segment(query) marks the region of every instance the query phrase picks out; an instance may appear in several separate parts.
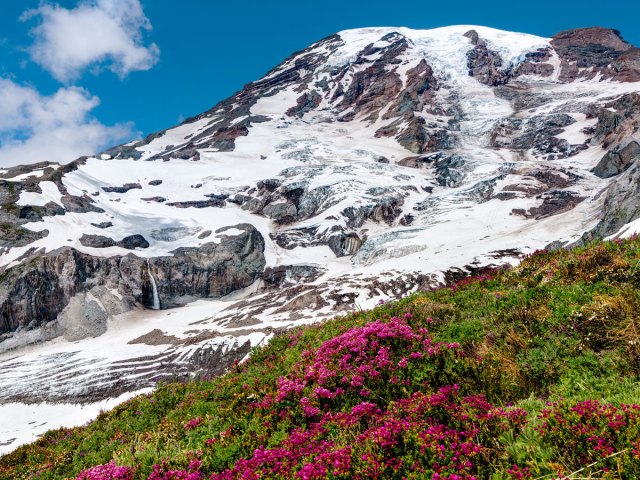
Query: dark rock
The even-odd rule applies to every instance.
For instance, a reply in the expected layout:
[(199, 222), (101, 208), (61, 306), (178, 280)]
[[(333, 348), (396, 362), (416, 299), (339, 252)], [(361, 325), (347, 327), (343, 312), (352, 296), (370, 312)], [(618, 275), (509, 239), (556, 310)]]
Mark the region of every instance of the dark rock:
[(91, 223), (91, 225), (97, 228), (104, 229), (109, 228), (113, 226), (113, 223), (109, 221), (107, 222), (95, 223)]
[(140, 189), (143, 187), (138, 183), (127, 183), (122, 186), (108, 187), (102, 187), (102, 190), (109, 193), (125, 193), (133, 189)]
[(149, 202), (163, 203), (167, 201), (167, 198), (160, 196), (155, 196), (153, 197), (149, 197), (141, 198), (141, 200)]
[(149, 244), (143, 236), (139, 234), (128, 236), (117, 242), (113, 238), (97, 235), (83, 234), (80, 240), (81, 245), (94, 248), (107, 248), (116, 246), (127, 249), (132, 250), (136, 248), (148, 248)]
[(224, 207), (226, 204), (227, 195), (222, 195), (210, 194), (208, 200), (188, 201), (167, 203), (166, 205), (171, 206), (178, 208), (207, 208), (211, 207), (220, 208)]
[(123, 238), (119, 243), (118, 241), (118, 246), (121, 246), (123, 248), (131, 250), (138, 248), (148, 248), (149, 244), (145, 238), (142, 235), (137, 234), (129, 236)]
[(609, 178), (618, 175), (626, 170), (640, 158), (640, 145), (637, 141), (632, 141), (623, 148), (617, 147), (606, 154), (592, 171), (597, 176), (601, 178)]
[(157, 186), (163, 183), (163, 181), (158, 179), (159, 180), (152, 180), (148, 182), (148, 185), (153, 186)]
[(86, 247), (97, 248), (107, 248), (112, 247), (117, 245), (117, 242), (111, 238), (100, 235), (83, 234), (79, 241), (82, 245)]
[(18, 218), (30, 221), (41, 221), (45, 216), (65, 215), (66, 212), (64, 208), (54, 202), (49, 202), (43, 206), (22, 206), (18, 207)]
[(86, 194), (81, 197), (66, 194), (61, 197), (61, 201), (66, 211), (74, 213), (90, 213), (88, 212), (104, 213), (104, 210), (101, 208), (96, 206), (94, 200)]

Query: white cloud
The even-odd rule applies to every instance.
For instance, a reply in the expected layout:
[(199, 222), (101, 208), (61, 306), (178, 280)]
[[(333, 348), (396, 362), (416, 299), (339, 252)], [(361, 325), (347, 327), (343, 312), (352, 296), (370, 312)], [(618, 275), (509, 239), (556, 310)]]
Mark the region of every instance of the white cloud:
[(44, 161), (69, 162), (80, 156), (92, 154), (103, 148), (131, 138), (134, 134), (131, 124), (104, 125), (91, 116), (90, 112), (100, 103), (99, 99), (82, 88), (74, 87), (62, 88), (50, 96), (43, 96), (32, 87), (17, 84), (11, 80), (0, 78), (0, 157), (0, 167)]
[(39, 24), (32, 30), (34, 42), (29, 51), (32, 59), (62, 82), (70, 82), (78, 78), (86, 68), (94, 70), (106, 67), (122, 78), (133, 71), (147, 70), (157, 63), (159, 56), (159, 50), (156, 44), (145, 45), (143, 32), (151, 30), (151, 25), (144, 13), (139, 0), (84, 0), (78, 4), (76, 8), (67, 9), (55, 4), (44, 2), (37, 9), (29, 10), (22, 16), (22, 20), (37, 19)]

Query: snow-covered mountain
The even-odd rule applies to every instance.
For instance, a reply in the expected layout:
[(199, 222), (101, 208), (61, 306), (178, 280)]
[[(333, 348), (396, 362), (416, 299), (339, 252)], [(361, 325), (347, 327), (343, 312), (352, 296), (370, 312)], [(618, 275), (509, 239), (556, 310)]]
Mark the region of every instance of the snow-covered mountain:
[[(339, 32), (293, 55), (268, 74), (206, 112), (164, 132), (64, 165), (46, 163), (0, 171), (0, 353), (0, 414), (38, 402), (102, 402), (152, 386), (160, 379), (219, 372), (280, 330), (458, 279), (471, 272), (515, 262), (527, 253), (635, 231), (640, 215), (639, 181), (640, 50), (628, 45), (615, 30), (592, 28), (562, 32), (550, 39), (470, 25), (433, 29), (375, 28)], [(29, 418), (0, 432), (0, 448), (10, 449), (54, 423), (29, 428)]]

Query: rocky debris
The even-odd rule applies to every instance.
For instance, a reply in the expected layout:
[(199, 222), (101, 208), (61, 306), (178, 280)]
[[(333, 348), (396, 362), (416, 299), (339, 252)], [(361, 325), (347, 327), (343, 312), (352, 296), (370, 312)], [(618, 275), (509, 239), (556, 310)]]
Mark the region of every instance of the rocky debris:
[(91, 337), (98, 337), (107, 331), (107, 321), (110, 317), (127, 311), (130, 307), (115, 295), (103, 287), (94, 287), (91, 291), (79, 293), (72, 297), (67, 305), (58, 316), (55, 324), (48, 327), (53, 328), (68, 341), (76, 341)]
[(208, 237), (212, 234), (212, 231), (210, 230), (205, 230), (198, 235), (198, 239), (204, 239)]
[[(471, 276), (478, 276), (488, 274), (490, 275), (500, 268), (508, 268), (509, 264), (507, 263), (503, 265), (494, 264), (484, 265), (472, 264), (462, 267), (455, 267), (443, 272), (444, 280), (441, 285), (446, 287), (450, 287), (456, 284), (462, 280)], [(516, 250), (515, 253), (518, 258), (521, 254)]]
[(229, 195), (220, 195), (213, 194), (209, 195), (206, 195), (210, 198), (207, 200), (185, 201), (165, 203), (166, 205), (171, 206), (178, 208), (207, 208), (211, 207), (220, 208), (226, 206), (226, 201)]
[(613, 71), (612, 77), (616, 80), (622, 82), (636, 82), (640, 80), (640, 49), (634, 47), (627, 50), (620, 55), (612, 62), (611, 67)]
[(551, 43), (561, 60), (561, 71), (559, 79), (568, 83), (579, 78), (593, 79), (600, 73), (603, 79), (611, 79), (627, 82), (640, 80), (640, 69), (638, 69), (640, 58), (639, 52), (622, 38), (619, 31), (600, 27), (593, 27), (564, 31), (557, 34), (552, 38)]
[(148, 248), (149, 244), (143, 236), (138, 234), (128, 236), (117, 242), (111, 238), (99, 235), (95, 235), (83, 234), (79, 241), (84, 247), (100, 248), (119, 247), (131, 250), (138, 248)]
[(635, 141), (631, 141), (624, 147), (619, 146), (607, 152), (592, 171), (597, 176), (601, 178), (609, 178), (618, 175), (626, 170), (640, 158), (640, 144)]
[(526, 197), (536, 196), (551, 190), (558, 190), (565, 189), (576, 184), (582, 178), (566, 169), (557, 169), (541, 169), (523, 170), (512, 172), (519, 174), (519, 183), (509, 184), (503, 187), (501, 192), (493, 197), (503, 200), (507, 200), (519, 196), (514, 193), (511, 197), (507, 195), (512, 192), (524, 193)]
[(155, 179), (157, 180), (152, 180), (148, 182), (148, 185), (153, 186), (157, 186), (162, 184), (163, 182), (163, 180), (159, 179)]
[(97, 228), (104, 229), (109, 228), (113, 226), (113, 223), (109, 221), (105, 222), (97, 223), (91, 223), (89, 224)]
[(269, 289), (279, 289), (288, 286), (314, 282), (324, 274), (326, 270), (315, 266), (307, 265), (282, 265), (274, 267), (267, 267), (264, 271), (261, 278), (264, 283), (264, 288)]
[(465, 176), (463, 170), (465, 163), (464, 157), (457, 154), (451, 154), (442, 151), (427, 155), (407, 157), (397, 162), (400, 165), (413, 168), (434, 168), (436, 182), (441, 186), (452, 187), (458, 187), (463, 181)]
[(90, 213), (88, 212), (104, 213), (104, 209), (96, 206), (94, 200), (86, 194), (82, 196), (74, 196), (66, 194), (61, 197), (61, 201), (66, 211), (73, 213)]
[(102, 191), (109, 193), (119, 193), (123, 194), (133, 189), (142, 189), (142, 186), (138, 183), (127, 183), (121, 186), (106, 187), (102, 187)]
[(563, 213), (572, 209), (585, 199), (576, 192), (563, 190), (554, 190), (535, 197), (544, 201), (539, 206), (531, 208), (525, 211), (524, 209), (513, 209), (512, 213), (516, 215), (520, 215), (526, 218), (531, 218), (538, 220)]
[(167, 201), (167, 198), (160, 196), (156, 196), (152, 197), (145, 197), (140, 199), (143, 201), (159, 203), (163, 203)]
[(470, 38), (474, 48), (467, 53), (467, 66), (469, 70), (469, 75), (473, 77), (481, 83), (490, 86), (495, 86), (507, 83), (509, 76), (503, 65), (503, 60), (498, 53), (489, 49), (485, 41), (479, 37), (475, 30), (471, 30), (463, 35)]
[[(263, 238), (253, 226), (245, 224), (220, 229), (216, 233), (222, 234), (231, 228), (241, 230), (239, 235), (222, 235), (218, 243), (208, 243), (196, 248), (180, 248), (172, 252), (172, 256), (153, 258), (148, 261), (130, 254), (126, 256), (96, 257), (82, 253), (70, 247), (64, 247), (46, 254), (33, 257), (30, 261), (5, 270), (0, 285), (0, 334), (14, 331), (20, 327), (35, 328), (55, 320), (77, 294), (90, 291), (95, 287), (103, 287), (116, 292), (129, 307), (136, 304), (152, 305), (152, 295), (149, 266), (152, 270), (163, 308), (181, 305), (198, 298), (219, 298), (234, 291), (248, 286), (261, 276), (265, 265)], [(133, 239), (131, 246), (137, 245), (139, 240)]]
[[(14, 166), (8, 168), (3, 172), (0, 171), (0, 180), (5, 179), (11, 179), (19, 176), (26, 177), (26, 182), (38, 178), (38, 180), (43, 179), (48, 179), (53, 172), (54, 168), (57, 164), (45, 161), (46, 162), (39, 162), (31, 164)], [(28, 175), (30, 174), (34, 176), (30, 178)]]
[(530, 149), (534, 155), (543, 156), (548, 160), (553, 160), (573, 156), (589, 147), (585, 144), (571, 144), (565, 139), (556, 137), (565, 131), (563, 127), (568, 126), (576, 122), (571, 115), (560, 113), (554, 114), (533, 116), (523, 126), (524, 131), (522, 135), (514, 137), (510, 144), (513, 149), (525, 151)]

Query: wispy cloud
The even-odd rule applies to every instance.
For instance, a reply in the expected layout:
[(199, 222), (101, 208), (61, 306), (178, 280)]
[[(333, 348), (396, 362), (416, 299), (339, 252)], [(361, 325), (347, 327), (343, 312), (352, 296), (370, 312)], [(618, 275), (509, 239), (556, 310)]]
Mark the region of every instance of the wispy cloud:
[(43, 96), (32, 87), (19, 84), (9, 79), (0, 78), (0, 157), (0, 167), (44, 161), (68, 162), (82, 155), (92, 154), (104, 147), (118, 143), (135, 135), (131, 124), (104, 125), (89, 114), (100, 103), (99, 99), (83, 89), (76, 87), (61, 88), (52, 96)]
[(74, 8), (68, 9), (49, 2), (43, 2), (38, 8), (27, 11), (21, 18), (25, 21), (34, 20), (38, 22), (32, 30), (34, 41), (29, 50), (32, 59), (60, 81), (69, 83), (78, 78), (87, 68), (94, 72), (106, 67), (122, 78), (134, 71), (147, 70), (157, 63), (159, 56), (159, 49), (155, 43), (145, 44), (144, 33), (151, 30), (151, 23), (145, 15), (139, 0), (83, 0)]

